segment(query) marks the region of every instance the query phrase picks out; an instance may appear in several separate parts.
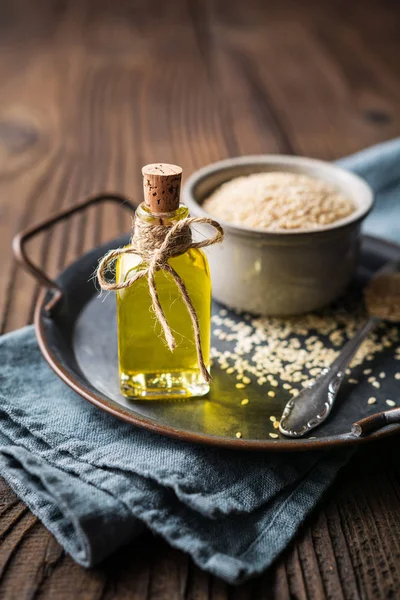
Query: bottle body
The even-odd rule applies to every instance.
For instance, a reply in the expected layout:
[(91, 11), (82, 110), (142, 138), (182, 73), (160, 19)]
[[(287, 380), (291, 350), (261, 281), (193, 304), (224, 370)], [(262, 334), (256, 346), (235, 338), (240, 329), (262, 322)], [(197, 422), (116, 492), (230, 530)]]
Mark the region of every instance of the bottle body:
[[(162, 308), (175, 337), (176, 347), (172, 352), (168, 347), (161, 326), (154, 313), (147, 279), (143, 277), (127, 288), (117, 291), (118, 348), (119, 355), (119, 372), (121, 393), (127, 397), (147, 399), (183, 398), (206, 395), (210, 385), (204, 381), (199, 368), (192, 323), (188, 310), (172, 276), (164, 271), (160, 270), (155, 273), (156, 288)], [(204, 361), (208, 369), (210, 364), (211, 310), (211, 282), (207, 259), (202, 250), (191, 248), (181, 255), (167, 260), (184, 282), (198, 318)], [(119, 283), (143, 268), (143, 261), (138, 255), (124, 254), (118, 259), (116, 278)], [(188, 215), (186, 207), (181, 206), (175, 215), (169, 216), (170, 222)], [(152, 219), (151, 213), (142, 208), (138, 208), (138, 218)]]

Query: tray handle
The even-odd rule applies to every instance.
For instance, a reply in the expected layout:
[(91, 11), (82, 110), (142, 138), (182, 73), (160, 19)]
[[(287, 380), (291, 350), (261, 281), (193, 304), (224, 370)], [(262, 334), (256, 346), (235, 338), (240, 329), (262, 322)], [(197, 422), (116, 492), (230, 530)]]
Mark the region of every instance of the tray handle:
[(394, 409), (377, 413), (356, 422), (352, 425), (352, 433), (358, 437), (364, 436), (384, 427), (391, 424), (400, 423), (400, 408)]
[(27, 253), (26, 246), (27, 242), (38, 234), (50, 228), (57, 223), (66, 219), (75, 214), (83, 211), (92, 206), (105, 202), (113, 202), (133, 212), (135, 211), (135, 205), (122, 195), (103, 193), (92, 196), (70, 208), (60, 212), (54, 216), (47, 219), (23, 231), (16, 234), (12, 242), (13, 252), (15, 257), (18, 262), (25, 270), (33, 275), (40, 285), (54, 291), (54, 294), (50, 301), (46, 304), (45, 309), (48, 313), (52, 310), (62, 297), (62, 290), (59, 285), (53, 280), (49, 278), (43, 270), (32, 262)]

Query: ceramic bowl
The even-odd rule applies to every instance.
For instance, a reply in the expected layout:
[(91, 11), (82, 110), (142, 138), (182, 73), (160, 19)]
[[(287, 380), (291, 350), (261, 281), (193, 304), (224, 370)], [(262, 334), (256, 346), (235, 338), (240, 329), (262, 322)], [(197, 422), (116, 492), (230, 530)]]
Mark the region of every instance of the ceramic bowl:
[(373, 193), (370, 187), (363, 179), (333, 164), (309, 158), (278, 155), (260, 155), (239, 157), (216, 162), (193, 173), (183, 187), (182, 200), (189, 208), (192, 216), (210, 216), (202, 207), (203, 202), (220, 184), (237, 177), (260, 172), (281, 171), (305, 174), (328, 182), (353, 201), (356, 207), (352, 214), (328, 226), (305, 230), (272, 232), (231, 224), (218, 219), (225, 229), (225, 238), (222, 244), (209, 248), (207, 252), (209, 259), (213, 285), (213, 295), (216, 300), (234, 309), (270, 316), (279, 316), (300, 314), (317, 309), (333, 301), (343, 290), (354, 275), (358, 256), (361, 223), (373, 206)]

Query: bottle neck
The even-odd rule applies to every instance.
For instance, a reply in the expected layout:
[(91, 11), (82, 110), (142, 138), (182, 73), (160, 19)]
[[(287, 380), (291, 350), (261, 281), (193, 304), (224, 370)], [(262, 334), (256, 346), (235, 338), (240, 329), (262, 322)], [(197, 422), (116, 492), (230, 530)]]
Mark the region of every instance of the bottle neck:
[[(135, 223), (133, 231), (132, 241), (142, 254), (150, 252), (161, 247), (167, 235), (170, 231), (174, 224), (187, 218), (189, 214), (188, 208), (184, 205), (180, 205), (177, 210), (169, 213), (158, 213), (152, 212), (143, 202), (137, 209), (135, 215)], [(170, 243), (180, 246), (185, 245), (189, 247), (192, 241), (192, 235), (190, 226), (184, 223), (177, 234), (173, 236)]]
[(189, 215), (189, 209), (183, 204), (179, 205), (178, 209), (169, 213), (162, 213), (152, 212), (143, 202), (138, 207), (135, 214), (135, 218), (149, 226), (154, 225), (154, 226), (161, 225), (168, 227), (177, 221), (187, 218)]

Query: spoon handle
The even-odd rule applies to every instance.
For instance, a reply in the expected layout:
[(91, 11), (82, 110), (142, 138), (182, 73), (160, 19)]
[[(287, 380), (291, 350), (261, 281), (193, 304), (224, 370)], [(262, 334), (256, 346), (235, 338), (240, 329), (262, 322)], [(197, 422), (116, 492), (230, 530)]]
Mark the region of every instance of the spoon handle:
[(376, 326), (380, 320), (376, 317), (371, 316), (368, 320), (356, 333), (344, 346), (338, 356), (332, 364), (329, 370), (331, 373), (345, 370), (349, 365), (358, 348), (370, 333)]
[(372, 316), (345, 345), (338, 356), (329, 368), (325, 369), (312, 385), (304, 389), (296, 398), (292, 398), (286, 405), (281, 418), (279, 428), (281, 433), (290, 437), (301, 437), (322, 423), (330, 413), (347, 368), (358, 348), (364, 340), (375, 327), (380, 320)]

